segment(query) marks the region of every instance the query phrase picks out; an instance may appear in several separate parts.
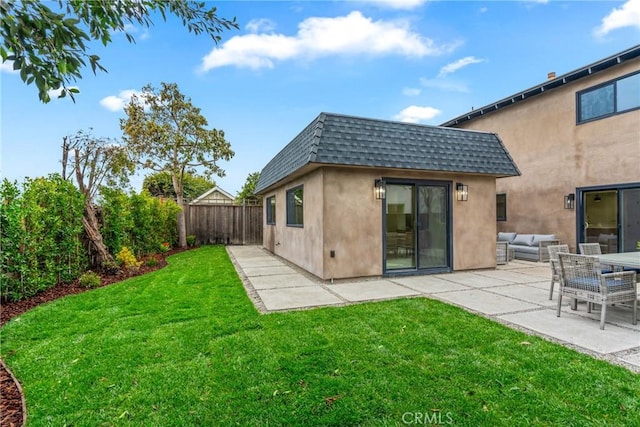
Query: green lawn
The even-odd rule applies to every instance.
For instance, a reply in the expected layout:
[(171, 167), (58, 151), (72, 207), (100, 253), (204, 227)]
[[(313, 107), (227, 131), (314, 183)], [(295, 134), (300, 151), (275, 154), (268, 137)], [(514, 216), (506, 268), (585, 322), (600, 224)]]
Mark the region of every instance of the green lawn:
[(13, 320), (2, 329), (1, 355), (22, 383), (26, 396), (29, 426), (51, 425), (96, 426), (106, 425), (201, 426), (235, 425), (248, 426), (360, 426), (421, 425), (438, 422), (472, 426), (553, 425), (640, 425), (640, 375), (517, 331), (439, 302), (420, 298), (266, 315), (259, 315), (248, 298), (223, 246), (211, 246), (174, 255), (165, 269), (42, 306)]

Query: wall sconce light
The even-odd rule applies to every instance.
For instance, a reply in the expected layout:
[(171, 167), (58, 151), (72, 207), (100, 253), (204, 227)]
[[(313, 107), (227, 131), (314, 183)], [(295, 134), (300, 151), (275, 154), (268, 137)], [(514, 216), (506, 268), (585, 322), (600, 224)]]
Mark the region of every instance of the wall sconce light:
[(564, 196), (564, 208), (567, 209), (573, 210), (575, 207), (575, 194), (573, 193), (567, 194), (569, 195)]
[(376, 179), (374, 185), (374, 190), (375, 198), (379, 200), (385, 199), (386, 195), (386, 193), (385, 182), (381, 179)]
[(466, 185), (462, 183), (456, 183), (456, 192), (457, 200), (460, 201), (468, 201), (468, 185)]

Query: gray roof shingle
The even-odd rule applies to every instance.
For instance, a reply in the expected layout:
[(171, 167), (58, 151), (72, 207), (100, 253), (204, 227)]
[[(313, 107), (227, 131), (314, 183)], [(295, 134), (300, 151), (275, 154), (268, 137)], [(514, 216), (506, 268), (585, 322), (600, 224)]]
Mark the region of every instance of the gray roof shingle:
[(257, 194), (309, 164), (347, 165), (418, 170), (483, 174), (502, 177), (521, 175), (506, 149), (496, 134), (476, 131), (362, 118), (322, 112), (263, 168), (256, 189)]

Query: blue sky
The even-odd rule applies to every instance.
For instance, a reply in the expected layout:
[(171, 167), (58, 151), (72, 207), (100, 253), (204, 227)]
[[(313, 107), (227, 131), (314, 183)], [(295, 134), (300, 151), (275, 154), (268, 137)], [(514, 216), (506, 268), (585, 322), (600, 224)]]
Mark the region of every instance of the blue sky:
[[(210, 127), (224, 130), (236, 154), (231, 161), (220, 163), (227, 176), (215, 179), (220, 187), (236, 195), (249, 173), (261, 170), (266, 163), (321, 112), (329, 112), (434, 125), (546, 81), (548, 71), (560, 75), (626, 49), (640, 43), (640, 0), (614, 1), (444, 1), (402, 0), (396, 1), (237, 1), (215, 2), (221, 17), (237, 17), (241, 29), (224, 32), (217, 47), (208, 37), (192, 35), (173, 17), (165, 23), (159, 17), (151, 28), (129, 28), (137, 43), (129, 45), (123, 34), (114, 34), (114, 42), (106, 47), (90, 45), (109, 72), (93, 75), (89, 69), (75, 85), (81, 90), (74, 103), (68, 99), (55, 99), (48, 104), (39, 103), (36, 88), (24, 85), (6, 62), (1, 69), (1, 176), (21, 182), (25, 176), (36, 177), (60, 171), (62, 137), (92, 128), (94, 135), (121, 139), (119, 120), (124, 117), (122, 107), (130, 95), (149, 83), (159, 88), (161, 82), (176, 83), (208, 119)], [(139, 192), (144, 171), (132, 180), (133, 188)]]

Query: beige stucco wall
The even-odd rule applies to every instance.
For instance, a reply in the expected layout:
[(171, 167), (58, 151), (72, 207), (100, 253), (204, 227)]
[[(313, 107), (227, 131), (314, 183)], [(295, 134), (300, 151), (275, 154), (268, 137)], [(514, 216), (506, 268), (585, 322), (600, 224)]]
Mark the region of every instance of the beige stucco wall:
[[(448, 181), (455, 187), (455, 182), (463, 182), (469, 186), (469, 199), (465, 202), (452, 201), (453, 255), (453, 270), (495, 268), (496, 213), (495, 208), (495, 177), (419, 172), (397, 170), (324, 166), (279, 188), (264, 194), (265, 198), (276, 195), (276, 224), (272, 225), (264, 224), (264, 247), (325, 280), (383, 275), (383, 256), (382, 201), (375, 199), (373, 190), (375, 178)], [(286, 190), (304, 183), (304, 228), (286, 227)], [(331, 249), (335, 251), (335, 258), (330, 256)]]
[(554, 233), (575, 251), (576, 233), (576, 210), (564, 210), (563, 202), (565, 194), (574, 193), (581, 187), (636, 182), (640, 181), (640, 109), (582, 124), (576, 126), (576, 92), (633, 72), (640, 69), (640, 58), (549, 91), (486, 115), (463, 123), (457, 127), (493, 132), (498, 134), (521, 171), (523, 176), (498, 179), (497, 193), (507, 193), (507, 221), (498, 223), (498, 231), (514, 231), (522, 233)]
[[(275, 190), (264, 194), (265, 199), (274, 195), (276, 199), (276, 225), (266, 225), (266, 211), (263, 216), (264, 220), (263, 239), (263, 246), (277, 255), (286, 259), (319, 277), (323, 277), (323, 214), (322, 210), (323, 200), (323, 169), (317, 169), (304, 176), (294, 180)], [(295, 227), (287, 226), (286, 215), (286, 191), (303, 184), (303, 227)]]

